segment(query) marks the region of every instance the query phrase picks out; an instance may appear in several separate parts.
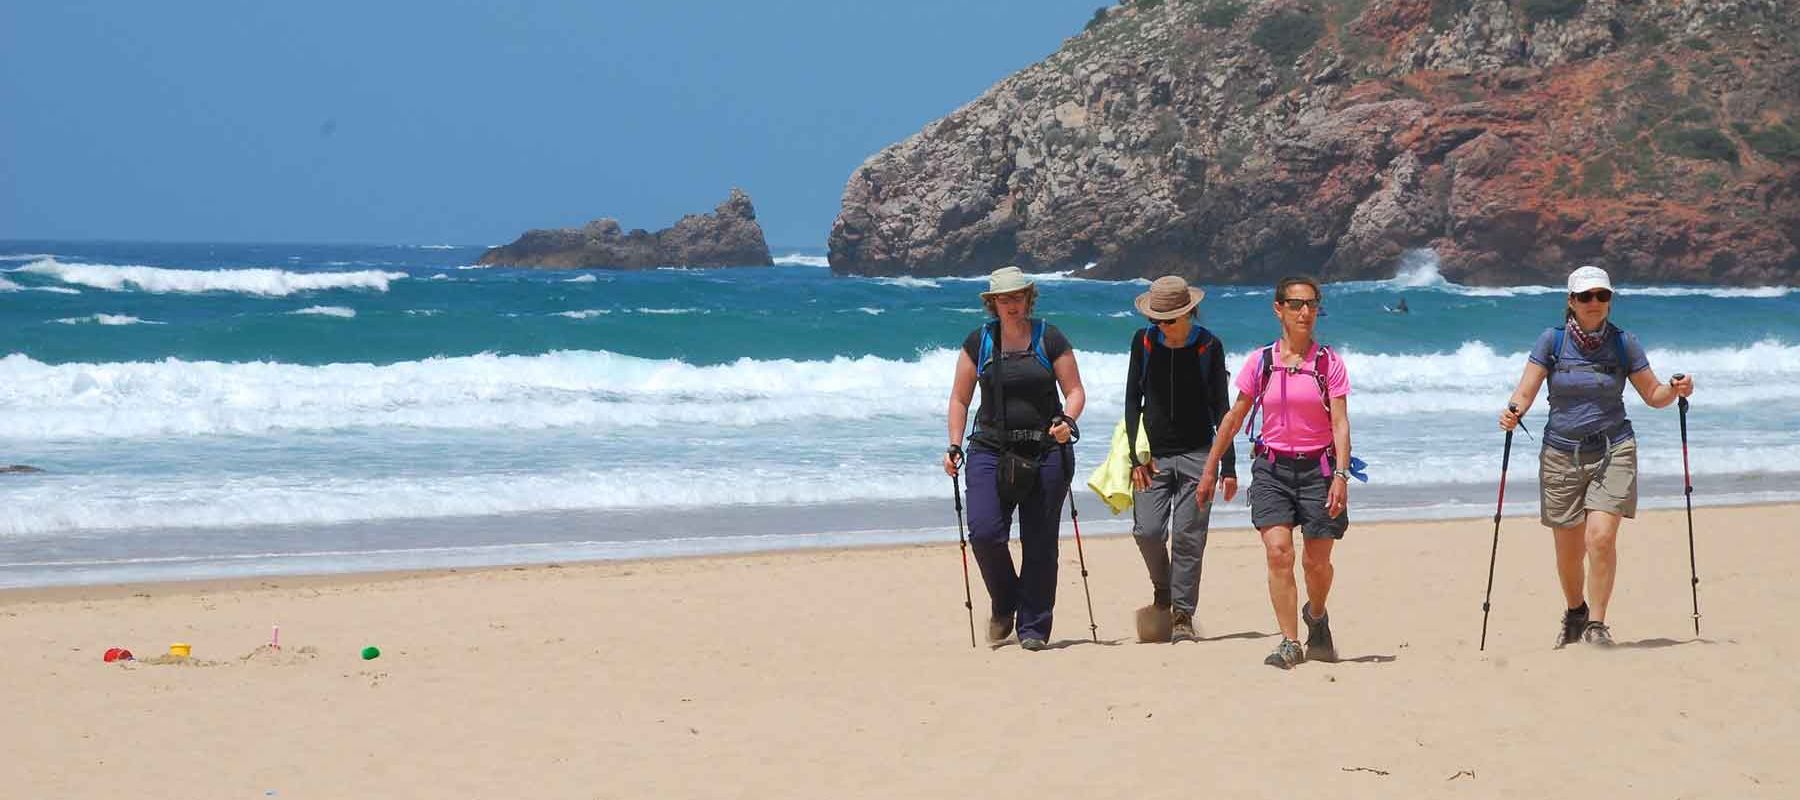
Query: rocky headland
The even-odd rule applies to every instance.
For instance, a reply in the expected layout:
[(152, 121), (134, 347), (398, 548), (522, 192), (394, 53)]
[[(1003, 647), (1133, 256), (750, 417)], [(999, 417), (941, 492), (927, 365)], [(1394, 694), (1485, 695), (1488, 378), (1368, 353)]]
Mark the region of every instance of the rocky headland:
[(530, 230), (508, 245), (489, 249), (479, 258), (478, 264), (546, 268), (604, 268), (633, 269), (667, 266), (723, 267), (728, 266), (764, 266), (772, 264), (771, 255), (748, 194), (734, 187), (730, 195), (712, 214), (686, 215), (671, 227), (651, 233), (639, 228), (624, 233), (616, 219), (602, 218), (579, 228)]
[(1105, 9), (1051, 57), (1001, 81), (974, 101), (866, 160), (849, 179), (829, 240), (831, 268), (839, 274), (973, 275), (1011, 262), (1033, 270), (1087, 269), (1085, 276), (1123, 278), (1173, 273), (1208, 282), (1264, 281), (1300, 269), (1336, 280), (1389, 277), (1403, 251), (1432, 247), (1447, 279), (1474, 284), (1555, 283), (1580, 262), (1601, 264), (1625, 281), (1754, 284), (1800, 284), (1800, 3), (1777, 0), (1135, 0)]

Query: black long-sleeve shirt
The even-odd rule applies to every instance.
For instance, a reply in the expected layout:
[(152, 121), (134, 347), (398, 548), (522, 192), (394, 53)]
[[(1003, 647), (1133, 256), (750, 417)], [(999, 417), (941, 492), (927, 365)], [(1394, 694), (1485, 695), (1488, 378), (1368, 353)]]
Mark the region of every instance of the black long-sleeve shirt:
[[(1181, 347), (1169, 347), (1160, 342), (1157, 334), (1151, 334), (1147, 353), (1145, 330), (1134, 331), (1131, 343), (1125, 402), (1125, 423), (1129, 440), (1135, 442), (1141, 412), (1153, 458), (1193, 452), (1206, 453), (1212, 446), (1217, 426), (1229, 408), (1228, 390), (1230, 384), (1222, 341), (1202, 327), (1193, 344)], [(1235, 477), (1235, 444), (1227, 447), (1219, 468), (1221, 477)], [(1136, 449), (1131, 447), (1131, 461), (1137, 465)]]

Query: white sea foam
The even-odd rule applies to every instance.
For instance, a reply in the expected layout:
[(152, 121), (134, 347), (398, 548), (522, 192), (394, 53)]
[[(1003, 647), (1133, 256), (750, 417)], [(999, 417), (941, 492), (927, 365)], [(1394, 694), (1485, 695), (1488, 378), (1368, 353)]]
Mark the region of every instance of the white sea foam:
[(574, 319), (588, 319), (612, 313), (611, 309), (587, 309), (583, 310), (556, 312), (552, 315)]
[(429, 278), (429, 280), (436, 281), (446, 281), (451, 279), (446, 273), (436, 273)]
[(634, 309), (635, 313), (651, 315), (674, 315), (697, 314), (706, 314), (711, 312), (707, 310), (694, 308), (652, 308), (641, 307)]
[(348, 289), (387, 291), (391, 281), (407, 278), (406, 273), (377, 271), (333, 272), (297, 272), (264, 268), (213, 270), (196, 270), (124, 265), (73, 263), (44, 259), (20, 267), (15, 271), (48, 276), (61, 282), (111, 291), (141, 291), (155, 293), (231, 292), (270, 297), (280, 297), (302, 292)]
[[(591, 351), (567, 351), (531, 356), (480, 355), (375, 365), (339, 364), (224, 363), (170, 359), (152, 362), (47, 364), (16, 354), (0, 358), (0, 438), (47, 440), (376, 428), (479, 429), (623, 428), (670, 425), (742, 427), (794, 420), (859, 420), (911, 418), (922, 426), (940, 418), (959, 350), (936, 349), (906, 361), (869, 357), (813, 361), (743, 359), (710, 367)], [(1422, 414), (1494, 414), (1524, 367), (1525, 353), (1497, 354), (1484, 344), (1472, 343), (1448, 353), (1417, 355), (1342, 353), (1352, 378), (1351, 409), (1357, 419), (1405, 424)], [(1689, 351), (1651, 350), (1648, 356), (1662, 373), (1695, 372), (1708, 408), (1726, 412), (1800, 392), (1800, 346), (1763, 341), (1747, 348)], [(1128, 357), (1122, 353), (1079, 352), (1091, 407), (1104, 418), (1117, 415)], [(1235, 372), (1247, 354), (1228, 355)]]
[(58, 258), (53, 254), (46, 254), (39, 253), (35, 254), (12, 254), (0, 255), (0, 261), (34, 261)]
[(441, 309), (409, 309), (404, 312), (410, 316), (438, 316), (445, 312)]
[(940, 284), (934, 280), (917, 278), (912, 276), (902, 276), (898, 277), (883, 277), (873, 279), (877, 284), (907, 288), (939, 288)]
[(353, 318), (357, 315), (355, 309), (339, 306), (312, 306), (288, 312), (291, 315), (326, 316), (340, 318)]
[[(857, 481), (845, 481), (835, 465), (790, 464), (778, 474), (751, 478), (728, 465), (681, 465), (661, 467), (633, 464), (558, 473), (511, 475), (502, 480), (490, 475), (413, 477), (364, 475), (301, 480), (256, 476), (135, 482), (128, 487), (77, 477), (69, 484), (8, 488), (9, 503), (0, 506), (0, 536), (39, 535), (68, 531), (234, 527), (269, 524), (308, 524), (585, 510), (779, 504), (786, 505), (852, 500), (894, 500), (933, 496), (941, 489), (942, 474), (896, 468), (861, 474)], [(670, 487), (706, 487), (705, 491), (670, 491)]]
[(581, 275), (561, 281), (567, 283), (593, 283), (598, 282), (598, 277), (590, 273)]
[(0, 291), (18, 291), (22, 288), (18, 284), (14, 283), (2, 276), (0, 276)]
[[(1499, 287), (1466, 286), (1449, 281), (1441, 275), (1439, 259), (1434, 251), (1422, 249), (1409, 251), (1402, 256), (1394, 278), (1383, 281), (1353, 281), (1331, 285), (1334, 291), (1366, 291), (1397, 292), (1403, 290), (1433, 290), (1470, 297), (1512, 297), (1557, 294), (1566, 292), (1565, 286), (1527, 285)], [(1616, 287), (1621, 296), (1654, 296), (1661, 297), (1704, 296), (1727, 299), (1734, 298), (1770, 299), (1786, 297), (1794, 290), (1790, 287), (1639, 286), (1621, 284)]]
[(417, 245), (416, 249), (435, 250), (449, 250), (456, 249), (460, 246), (447, 244), (435, 244), (431, 245)]
[(801, 254), (797, 253), (774, 257), (772, 261), (775, 265), (788, 266), (830, 267), (828, 257)]
[(105, 326), (122, 326), (143, 324), (162, 325), (167, 323), (144, 320), (134, 316), (99, 313), (87, 316), (55, 319), (54, 322), (68, 325), (87, 324), (97, 324)]
[(30, 290), (35, 291), (49, 293), (69, 295), (80, 295), (81, 291), (73, 288), (52, 286), (42, 286), (38, 287), (30, 287)]
[(884, 309), (869, 307), (860, 307), (854, 310), (856, 310), (872, 316), (878, 316), (886, 312)]

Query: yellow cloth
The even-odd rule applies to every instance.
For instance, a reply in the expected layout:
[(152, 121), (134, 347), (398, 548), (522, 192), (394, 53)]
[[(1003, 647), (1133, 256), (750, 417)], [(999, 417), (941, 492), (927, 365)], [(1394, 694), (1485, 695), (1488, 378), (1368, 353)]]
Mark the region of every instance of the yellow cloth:
[[(1133, 501), (1133, 487), (1131, 481), (1131, 462), (1127, 449), (1125, 424), (1122, 418), (1116, 425), (1107, 457), (1097, 466), (1086, 483), (1100, 498), (1115, 516), (1132, 507)], [(1151, 458), (1146, 429), (1140, 416), (1136, 446), (1139, 463), (1146, 463)]]

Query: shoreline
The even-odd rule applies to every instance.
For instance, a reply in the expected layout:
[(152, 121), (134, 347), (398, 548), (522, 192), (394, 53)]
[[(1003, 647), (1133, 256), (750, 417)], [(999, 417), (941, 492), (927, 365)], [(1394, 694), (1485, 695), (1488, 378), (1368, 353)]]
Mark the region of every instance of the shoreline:
[[(670, 563), (721, 563), (757, 559), (782, 559), (800, 556), (899, 553), (959, 545), (956, 539), (841, 545), (798, 546), (730, 552), (716, 552), (445, 567), (213, 577), (186, 579), (0, 587), (0, 608), (21, 603), (88, 601), (116, 599), (146, 593), (174, 595), (201, 595), (272, 589), (321, 589), (367, 584), (397, 583), (460, 575), (593, 569), (605, 566), (628, 568)], [(1400, 529), (1481, 522), (1491, 539), (1491, 517), (1459, 517), (1381, 520), (1353, 523), (1351, 531), (1375, 526)], [(1800, 518), (1800, 502), (1748, 503), (1695, 506), (1696, 514), (1704, 510), (1751, 509)], [(1503, 515), (1501, 538), (1521, 524), (1542, 529), (1535, 514)], [(1129, 530), (1083, 533), (1082, 542), (1125, 540), (1132, 534)], [(1641, 508), (1639, 517), (1680, 513), (1686, 522), (1684, 508)], [(1212, 526), (1211, 533), (1251, 533), (1249, 526)], [(1065, 548), (1074, 546), (1073, 532), (1065, 520), (1060, 537)], [(1620, 537), (1627, 537), (1635, 520), (1624, 520)]]

